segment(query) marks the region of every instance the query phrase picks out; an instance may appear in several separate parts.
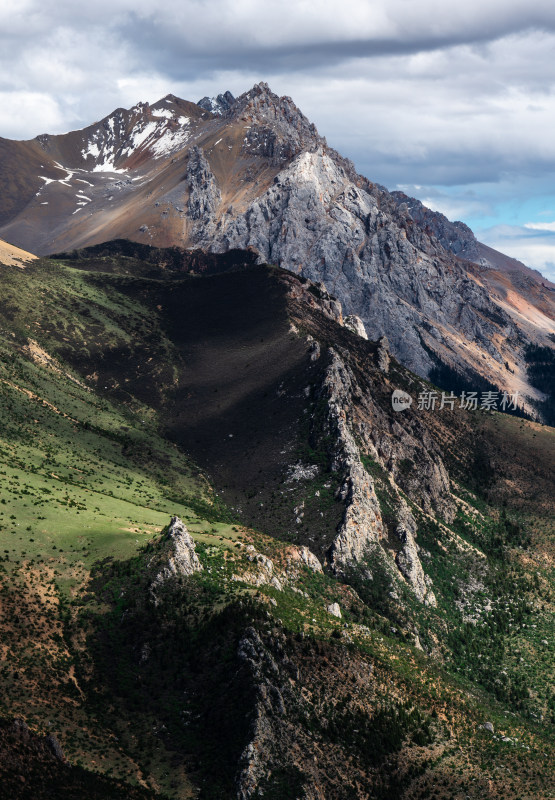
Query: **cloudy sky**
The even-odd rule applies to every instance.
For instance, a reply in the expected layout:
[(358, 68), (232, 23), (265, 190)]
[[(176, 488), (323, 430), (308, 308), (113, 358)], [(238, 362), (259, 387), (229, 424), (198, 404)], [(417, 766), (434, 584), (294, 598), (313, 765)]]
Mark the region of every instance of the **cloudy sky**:
[(471, 0), (451, 5), (442, 0), (166, 0), (95, 0), (87, 5), (70, 0), (0, 0), (0, 137), (29, 138), (43, 132), (61, 132), (90, 124), (119, 106), (129, 106), (140, 100), (154, 101), (170, 92), (193, 101), (229, 89), (236, 95), (265, 79), (277, 93), (290, 95), (333, 146), (352, 159), (361, 173), (391, 189), (400, 188), (450, 217), (468, 222), (481, 240), (555, 277), (555, 4), (550, 0)]

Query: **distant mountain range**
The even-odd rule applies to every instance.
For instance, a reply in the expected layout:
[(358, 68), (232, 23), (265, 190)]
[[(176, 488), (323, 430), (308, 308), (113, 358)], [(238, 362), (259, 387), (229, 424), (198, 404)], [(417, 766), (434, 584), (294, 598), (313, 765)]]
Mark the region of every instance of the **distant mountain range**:
[(449, 388), (451, 376), (477, 389), (488, 384), (537, 400), (543, 397), (527, 378), (525, 352), (530, 343), (551, 347), (555, 328), (555, 287), (536, 272), (478, 242), (467, 225), (449, 220), (399, 192), (391, 193), (357, 173), (350, 161), (331, 149), (290, 98), (277, 96), (262, 82), (236, 99), (229, 92), (191, 104), (170, 94), (153, 105), (140, 103), (128, 110), (120, 109), (89, 127), (63, 135), (41, 135), (30, 141), (0, 140), (0, 238), (41, 256), (122, 238), (156, 246), (174, 246), (220, 252), (235, 248), (252, 249), (266, 262), (281, 266), (324, 286), (341, 301), (345, 313), (360, 316), (371, 339), (387, 335), (393, 352), (407, 367)]

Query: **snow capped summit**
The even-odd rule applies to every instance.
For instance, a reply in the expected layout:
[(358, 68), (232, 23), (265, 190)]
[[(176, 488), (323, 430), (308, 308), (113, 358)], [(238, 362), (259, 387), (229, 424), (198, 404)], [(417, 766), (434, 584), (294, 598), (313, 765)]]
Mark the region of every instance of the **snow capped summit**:
[(88, 135), (81, 152), (88, 169), (93, 172), (126, 172), (146, 157), (161, 158), (168, 156), (185, 145), (190, 133), (190, 117), (183, 114), (183, 109), (168, 97), (151, 106), (147, 103), (139, 103), (128, 111), (118, 110), (97, 125), (87, 131)]
[[(8, 143), (13, 152), (10, 163), (19, 158), (24, 166), (26, 184), (21, 204), (28, 205), (27, 216), (32, 222), (24, 225), (32, 230), (38, 250), (47, 247), (67, 230), (79, 225), (85, 233), (98, 215), (115, 213), (114, 220), (118, 219), (117, 209), (124, 203), (135, 204), (135, 191), (166, 169), (175, 169), (175, 182), (179, 183), (181, 179), (177, 156), (187, 150), (190, 140), (206, 122), (206, 114), (197, 105), (168, 94), (156, 103), (140, 102), (128, 109), (118, 108), (104, 118), (84, 128), (60, 135), (43, 134), (28, 142)], [(141, 197), (138, 205), (152, 206), (151, 201)], [(181, 208), (181, 201), (177, 198), (172, 205)], [(9, 219), (9, 202), (5, 214)]]

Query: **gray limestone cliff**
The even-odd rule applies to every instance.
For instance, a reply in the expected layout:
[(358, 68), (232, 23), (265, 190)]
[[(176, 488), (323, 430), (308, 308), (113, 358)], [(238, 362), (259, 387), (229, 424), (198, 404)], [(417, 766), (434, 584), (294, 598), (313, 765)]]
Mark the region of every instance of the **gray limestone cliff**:
[(445, 249), (456, 255), (476, 263), (480, 262), (479, 244), (470, 228), (462, 222), (458, 221), (452, 222), (442, 214), (426, 207), (423, 203), (400, 192), (391, 192), (391, 196), (401, 212), (405, 214), (430, 235), (435, 237)]
[[(371, 553), (383, 554), (380, 544), (386, 533), (373, 480), (362, 462), (360, 451), (349, 425), (352, 415), (352, 399), (356, 389), (354, 377), (336, 352), (330, 347), (331, 361), (327, 369), (321, 392), (326, 399), (328, 411), (327, 426), (335, 441), (332, 456), (332, 469), (343, 477), (338, 495), (345, 505), (344, 514), (329, 553), (331, 566), (339, 576), (355, 564), (363, 564)], [(416, 595), (417, 599), (429, 605), (435, 605), (435, 598), (430, 588), (431, 583), (425, 574), (420, 561), (415, 540), (416, 524), (406, 503), (395, 490), (398, 498), (396, 534), (402, 546), (396, 557), (397, 568)]]
[(437, 602), (434, 594), (431, 589), (431, 581), (424, 571), (418, 555), (418, 550), (415, 539), (417, 526), (408, 506), (401, 497), (397, 511), (397, 524), (395, 532), (402, 545), (396, 556), (396, 562), (400, 571), (415, 593), (416, 597), (427, 605), (436, 606)]
[[(444, 361), (464, 369), (470, 357), (474, 359), (474, 367), (480, 369), (479, 353), (483, 352), (499, 364), (507, 358), (500, 343), (515, 332), (510, 319), (490, 299), (486, 290), (470, 277), (454, 256), (446, 251), (437, 239), (414, 224), (406, 210), (399, 209), (390, 194), (355, 176), (351, 166), (313, 137), (309, 145), (277, 174), (272, 185), (237, 215), (223, 214), (214, 227), (198, 230), (195, 245), (221, 251), (236, 248), (254, 248), (264, 261), (283, 266), (318, 283), (323, 281), (330, 292), (340, 300), (345, 314), (359, 316), (371, 340), (386, 334), (393, 354), (414, 371), (425, 377), (436, 362), (431, 353), (438, 353)], [(293, 151), (302, 145), (302, 137), (294, 126), (288, 127), (300, 140), (292, 146)], [(475, 346), (464, 350), (461, 338)], [(305, 125), (301, 125), (301, 133), (309, 135)]]
[(360, 455), (347, 421), (349, 404), (352, 386), (351, 378), (343, 362), (334, 350), (330, 349), (331, 362), (327, 370), (321, 392), (327, 401), (328, 415), (327, 426), (335, 441), (332, 464), (332, 469), (343, 477), (339, 495), (345, 504), (344, 516), (332, 545), (330, 553), (330, 561), (333, 568), (337, 573), (341, 573), (350, 565), (361, 562), (383, 535), (383, 526), (378, 499), (375, 494), (373, 481), (361, 462)]
[[(330, 467), (339, 477), (338, 499), (344, 503), (344, 512), (328, 554), (331, 567), (339, 575), (347, 575), (354, 565), (364, 566), (370, 557), (377, 556), (389, 574), (393, 583), (402, 578), (410, 587), (419, 601), (429, 605), (436, 604), (429, 577), (424, 572), (416, 542), (417, 525), (403, 496), (405, 492), (427, 512), (433, 515), (437, 512), (449, 519), (454, 514), (448, 475), (439, 455), (421, 428), (418, 418), (409, 414), (397, 421), (395, 412), (386, 412), (374, 399), (371, 392), (363, 390), (356, 375), (335, 349), (328, 348), (329, 361), (319, 394), (320, 399), (324, 399), (327, 411), (323, 432), (329, 444)], [(363, 453), (389, 475), (387, 489), (395, 524), (389, 519), (387, 531), (376, 492), (374, 479), (363, 462)], [(409, 481), (400, 465), (418, 464)], [(399, 544), (392, 549), (388, 537), (396, 538)]]

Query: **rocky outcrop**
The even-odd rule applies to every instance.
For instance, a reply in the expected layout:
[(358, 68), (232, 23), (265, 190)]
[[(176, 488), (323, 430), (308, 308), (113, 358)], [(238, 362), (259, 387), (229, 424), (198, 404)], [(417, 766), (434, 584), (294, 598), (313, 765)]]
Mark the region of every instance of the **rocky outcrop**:
[(62, 762), (66, 761), (62, 748), (57, 738), (53, 734), (49, 734), (46, 738), (46, 744), (48, 748), (52, 754), (58, 761)]
[(245, 555), (250, 567), (237, 574), (232, 574), (232, 580), (244, 582), (257, 587), (269, 585), (281, 591), (285, 585), (294, 586), (301, 575), (303, 570), (307, 568), (312, 572), (323, 573), (322, 566), (318, 558), (305, 546), (299, 546), (289, 545), (285, 555), (284, 564), (276, 565), (272, 559), (256, 550), (254, 546), (250, 544), (245, 547)]
[(378, 339), (377, 360), (378, 368), (387, 375), (389, 370), (390, 360), (390, 348), (388, 339), (384, 335)]
[[(317, 284), (322, 281), (341, 303), (346, 314), (360, 317), (370, 338), (387, 335), (393, 355), (414, 371), (425, 377), (435, 364), (433, 351), (443, 359), (464, 368), (472, 356), (473, 368), (483, 372), (482, 352), (499, 364), (506, 360), (505, 345), (515, 329), (508, 316), (493, 303), (485, 289), (468, 274), (462, 265), (434, 236), (414, 223), (406, 209), (399, 207), (388, 193), (355, 175), (350, 164), (314, 140), (277, 174), (274, 183), (238, 215), (224, 215), (209, 236), (200, 230), (196, 245), (217, 250), (253, 247), (265, 261), (283, 266), (308, 278)], [(474, 346), (467, 350), (461, 345), (461, 336)], [(251, 137), (261, 132), (253, 126)]]
[(256, 793), (259, 782), (267, 774), (267, 766), (275, 739), (272, 723), (272, 718), (284, 716), (286, 708), (280, 684), (280, 671), (277, 663), (262, 641), (257, 631), (249, 626), (240, 640), (237, 653), (239, 659), (249, 671), (256, 690), (256, 701), (249, 741), (241, 756), (239, 772), (237, 779), (237, 800), (250, 800)]
[(0, 733), (6, 732), (18, 748), (26, 749), (28, 757), (32, 753), (43, 757), (48, 761), (53, 760), (59, 762), (67, 767), (68, 763), (61, 746), (55, 735), (51, 734), (42, 737), (30, 729), (24, 719), (17, 717), (11, 721), (5, 720), (0, 721)]
[(267, 83), (261, 82), (237, 99), (232, 111), (234, 117), (252, 123), (246, 130), (242, 149), (244, 153), (266, 158), (272, 166), (282, 166), (303, 151), (313, 150), (318, 146), (325, 145), (325, 140), (319, 136), (315, 126), (302, 114), (289, 96), (279, 97), (272, 92)]
[(321, 392), (327, 402), (327, 426), (335, 441), (332, 454), (332, 469), (340, 474), (342, 478), (339, 494), (345, 505), (344, 516), (330, 550), (330, 561), (334, 570), (339, 574), (354, 563), (360, 563), (376, 545), (383, 534), (383, 527), (378, 500), (375, 493), (372, 479), (363, 466), (358, 449), (347, 422), (347, 416), (351, 395), (352, 385), (351, 378), (344, 364), (336, 352), (330, 348), (331, 363), (327, 369)]
[[(363, 564), (370, 554), (378, 554), (387, 570), (391, 573), (391, 569), (380, 543), (385, 533), (379, 502), (375, 490), (374, 482), (362, 462), (359, 449), (347, 421), (352, 415), (353, 394), (357, 392), (354, 378), (335, 351), (330, 349), (331, 363), (327, 371), (323, 387), (328, 402), (328, 426), (337, 438), (332, 459), (332, 469), (341, 472), (343, 480), (338, 494), (345, 503), (344, 515), (330, 550), (330, 560), (332, 567), (337, 574), (345, 574), (353, 565)], [(391, 489), (397, 497), (397, 523), (395, 532), (402, 545), (396, 556), (395, 562), (400, 573), (414, 592), (418, 600), (428, 605), (436, 605), (436, 600), (431, 588), (431, 581), (424, 571), (418, 555), (415, 539), (417, 526), (407, 505), (393, 483)]]
[(313, 572), (319, 573), (323, 572), (322, 566), (319, 560), (308, 547), (304, 546), (295, 547), (291, 546), (287, 552), (288, 571), (292, 564), (305, 566)]
[(416, 523), (405, 501), (401, 497), (396, 514), (397, 514), (397, 523), (395, 532), (402, 545), (396, 556), (396, 563), (401, 573), (413, 590), (418, 600), (428, 605), (436, 607), (437, 603), (435, 596), (430, 587), (431, 581), (424, 571), (418, 555), (418, 551), (415, 539), (417, 528)]
[(195, 146), (190, 151), (185, 178), (189, 187), (189, 196), (187, 204), (189, 218), (193, 220), (205, 220), (214, 214), (221, 199), (221, 195), (215, 178), (206, 159), (202, 148)]
[(188, 577), (203, 569), (195, 550), (195, 543), (184, 524), (179, 517), (173, 516), (169, 525), (159, 544), (157, 554), (149, 561), (151, 568), (155, 571), (155, 575), (150, 585), (151, 592), (156, 602), (156, 593), (166, 581), (180, 577)]
[(230, 91), (225, 91), (227, 92), (218, 94), (217, 97), (211, 97), (206, 96), (197, 102), (197, 105), (205, 110), (217, 115), (220, 116), (229, 111), (236, 101), (236, 99)]
[(366, 330), (362, 321), (358, 316), (351, 314), (346, 317), (344, 321), (344, 326), (362, 338), (368, 340), (368, 336)]
[(328, 605), (327, 609), (328, 613), (335, 617), (340, 618), (342, 617), (341, 610), (339, 605), (337, 602), (331, 603), (333, 604)]
[(405, 214), (427, 233), (437, 239), (445, 249), (460, 257), (478, 263), (480, 258), (479, 251), (479, 244), (470, 228), (462, 222), (458, 221), (452, 222), (442, 214), (428, 208), (416, 199), (408, 196), (402, 192), (397, 191), (390, 194), (401, 213)]
[(270, 585), (281, 591), (283, 587), (283, 576), (279, 576), (274, 566), (274, 562), (267, 556), (257, 551), (253, 545), (247, 545), (246, 549), (246, 557), (252, 567), (244, 571), (240, 575), (234, 574), (232, 580), (245, 582), (257, 587), (265, 585)]
[(315, 284), (303, 278), (289, 277), (285, 272), (282, 276), (282, 280), (288, 284), (289, 292), (289, 296), (311, 309), (316, 309), (324, 314), (331, 319), (342, 325), (344, 324), (341, 304), (338, 299), (329, 292), (323, 282), (319, 282)]

